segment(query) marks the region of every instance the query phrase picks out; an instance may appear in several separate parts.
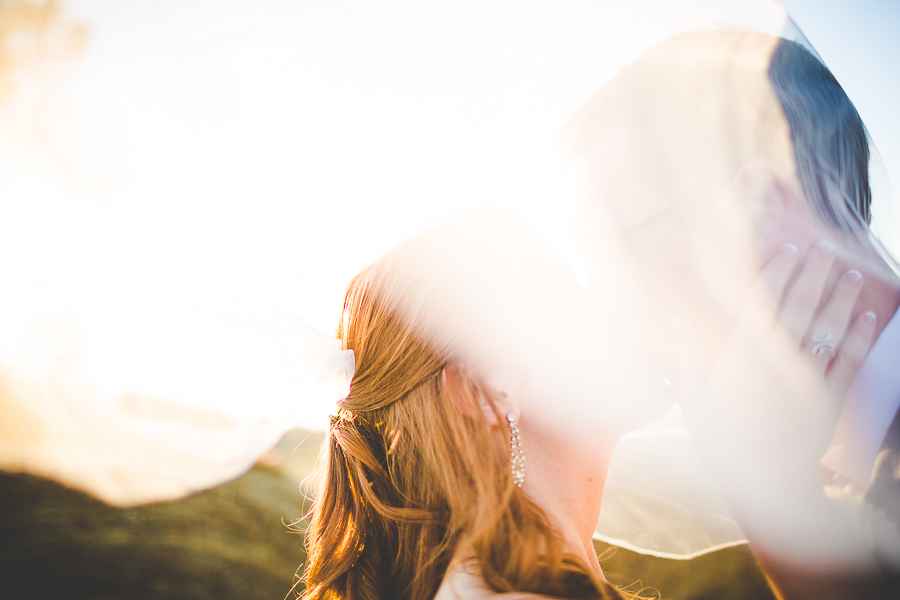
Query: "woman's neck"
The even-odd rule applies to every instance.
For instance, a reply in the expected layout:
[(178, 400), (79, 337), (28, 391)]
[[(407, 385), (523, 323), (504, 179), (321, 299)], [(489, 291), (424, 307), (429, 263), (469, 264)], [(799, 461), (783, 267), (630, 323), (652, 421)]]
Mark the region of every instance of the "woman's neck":
[(599, 438), (612, 440), (606, 447), (593, 444), (589, 447), (578, 446), (572, 443), (544, 443), (540, 440), (530, 440), (528, 445), (527, 472), (524, 490), (547, 514), (553, 525), (562, 535), (565, 545), (564, 551), (582, 559), (602, 578), (602, 572), (593, 547), (592, 538), (599, 516), (612, 451), (618, 436), (608, 436), (597, 434)]
[[(523, 489), (546, 513), (552, 525), (561, 535), (564, 544), (563, 552), (579, 557), (603, 580), (603, 574), (593, 547), (592, 537), (599, 516), (603, 494), (613, 448), (619, 436), (598, 433), (598, 439), (612, 440), (605, 446), (599, 447), (596, 443), (586, 447), (573, 443), (571, 439), (551, 441), (543, 440), (532, 431), (526, 431), (526, 477)], [(499, 596), (486, 588), (484, 581), (477, 573), (466, 568), (466, 561), (457, 555), (443, 582), (435, 600), (449, 600), (459, 598), (475, 600), (491, 600)], [(509, 600), (538, 598), (531, 594), (502, 594)]]

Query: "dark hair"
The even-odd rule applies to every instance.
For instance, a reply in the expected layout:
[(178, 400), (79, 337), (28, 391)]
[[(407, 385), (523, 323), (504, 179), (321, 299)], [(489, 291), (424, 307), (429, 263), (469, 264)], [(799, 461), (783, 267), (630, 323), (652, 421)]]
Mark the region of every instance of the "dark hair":
[(781, 39), (771, 58), (768, 76), (788, 121), (799, 178), (811, 206), (824, 224), (849, 234), (865, 234), (871, 221), (870, 207), (872, 198), (868, 175), (869, 149), (865, 127), (853, 104), (828, 68), (808, 50), (796, 42)]

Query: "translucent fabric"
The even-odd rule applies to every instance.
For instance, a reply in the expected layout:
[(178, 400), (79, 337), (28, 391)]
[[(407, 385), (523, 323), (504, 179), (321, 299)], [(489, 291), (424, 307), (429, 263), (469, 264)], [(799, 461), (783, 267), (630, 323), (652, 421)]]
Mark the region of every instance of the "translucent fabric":
[[(488, 208), (511, 212), (570, 271), (566, 280), (509, 277), (505, 290), (486, 282), (480, 303), (460, 292), (480, 275), (492, 282), (492, 272), (473, 254), (458, 280), (436, 271), (448, 314), (465, 325), (452, 333), (455, 351), (488, 364), (532, 371), (536, 390), (565, 397), (546, 411), (547, 426), (575, 427), (564, 415), (584, 414), (578, 426), (600, 429), (602, 420), (643, 423), (631, 410), (647, 397), (640, 414), (665, 415), (672, 397), (661, 375), (645, 376), (645, 364), (658, 362), (647, 297), (668, 293), (669, 272), (659, 272), (659, 289), (638, 280), (641, 226), (671, 209), (672, 196), (691, 230), (688, 259), (696, 263), (697, 279), (675, 283), (707, 289), (724, 318), (735, 313), (758, 264), (748, 216), (727, 203), (701, 204), (700, 195), (721, 190), (760, 155), (787, 174), (795, 172), (789, 128), (765, 77), (769, 58), (782, 37), (812, 49), (777, 3), (765, 0), (652, 2), (534, 1), (410, 2), (206, 2), (109, 4), (85, 1), (48, 5), (44, 26), (8, 13), (10, 48), (26, 48), (2, 64), (5, 86), (0, 154), (0, 369), (0, 467), (50, 476), (122, 505), (175, 497), (231, 479), (246, 469), (290, 427), (324, 429), (353, 372), (332, 333), (340, 317), (343, 293), (354, 274), (403, 241), (453, 217)], [(651, 551), (684, 555), (742, 538), (715, 483), (692, 449), (677, 410), (623, 439), (615, 453), (597, 533)], [(649, 49), (684, 32), (751, 33), (758, 63), (744, 80), (696, 75), (697, 90), (745, 94), (747, 102), (728, 114), (702, 104), (702, 96), (665, 97), (654, 86), (623, 92), (621, 104), (592, 119), (640, 119), (659, 136), (655, 145), (627, 139), (596, 150), (601, 161), (640, 172), (659, 162), (655, 188), (629, 189), (621, 207), (593, 210), (583, 197), (591, 182), (571, 156), (588, 98)], [(898, 245), (896, 193), (873, 147), (871, 229), (859, 238), (887, 257)], [(602, 403), (593, 386), (600, 373), (609, 373)], [(472, 247), (452, 234), (443, 248)], [(562, 333), (580, 327), (598, 334), (590, 338)], [(771, 129), (757, 136), (762, 109)], [(580, 292), (598, 289), (591, 308)]]

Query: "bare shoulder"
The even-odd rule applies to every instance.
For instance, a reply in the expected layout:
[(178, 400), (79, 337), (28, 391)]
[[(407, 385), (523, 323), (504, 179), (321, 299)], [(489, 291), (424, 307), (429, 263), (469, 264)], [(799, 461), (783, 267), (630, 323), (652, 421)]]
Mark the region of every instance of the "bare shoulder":
[(434, 600), (553, 600), (546, 596), (527, 593), (515, 592), (498, 594), (486, 588), (483, 581), (478, 575), (468, 572), (460, 568), (447, 573)]
[(526, 593), (512, 592), (514, 593), (494, 594), (489, 597), (504, 600), (558, 600), (558, 598), (548, 597), (548, 596)]

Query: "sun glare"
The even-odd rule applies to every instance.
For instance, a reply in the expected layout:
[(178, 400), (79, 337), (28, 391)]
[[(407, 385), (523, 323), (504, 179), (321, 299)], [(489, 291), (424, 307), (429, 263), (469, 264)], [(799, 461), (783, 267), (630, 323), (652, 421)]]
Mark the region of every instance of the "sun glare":
[[(134, 392), (213, 409), (239, 419), (254, 419), (295, 403), (301, 389), (296, 371), (312, 329), (330, 336), (339, 317), (344, 288), (355, 273), (405, 238), (447, 218), (488, 205), (517, 209), (573, 267), (585, 271), (571, 232), (576, 193), (557, 149), (559, 127), (587, 94), (666, 31), (588, 28), (562, 13), (549, 28), (532, 17), (505, 22), (500, 17), (508, 7), (501, 2), (472, 21), (435, 19), (433, 13), (412, 11), (402, 26), (391, 20), (348, 21), (320, 3), (234, 4), (229, 10), (209, 12), (210, 2), (190, 2), (190, 9), (132, 4), (108, 10), (96, 2), (63, 4), (59, 22), (84, 33), (84, 44), (36, 92), (47, 106), (16, 139), (31, 152), (6, 144), (5, 223), (5, 270), (24, 292), (4, 299), (4, 361), (48, 373), (63, 363), (71, 376), (85, 380), (109, 403)], [(312, 410), (298, 417), (306, 426), (323, 428), (325, 415)], [(35, 348), (29, 356), (20, 351), (22, 339)]]

